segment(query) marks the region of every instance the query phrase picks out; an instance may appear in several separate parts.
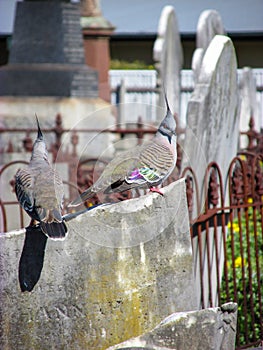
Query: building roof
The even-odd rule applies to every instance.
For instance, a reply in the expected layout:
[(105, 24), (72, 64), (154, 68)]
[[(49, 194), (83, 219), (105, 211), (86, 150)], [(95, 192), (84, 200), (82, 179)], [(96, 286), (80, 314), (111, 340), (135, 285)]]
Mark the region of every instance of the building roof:
[(158, 28), (158, 24), (161, 12), (165, 5), (170, 5), (174, 6), (179, 26), (179, 29), (182, 34), (194, 34), (196, 30), (198, 19), (202, 11), (208, 9), (212, 9), (216, 10), (220, 13), (226, 32), (230, 33), (251, 34), (263, 34), (263, 0), (208, 0), (150, 0), (146, 1), (136, 0), (100, 0), (102, 10), (104, 17), (112, 23), (116, 28), (115, 35), (131, 34), (142, 35), (156, 34)]

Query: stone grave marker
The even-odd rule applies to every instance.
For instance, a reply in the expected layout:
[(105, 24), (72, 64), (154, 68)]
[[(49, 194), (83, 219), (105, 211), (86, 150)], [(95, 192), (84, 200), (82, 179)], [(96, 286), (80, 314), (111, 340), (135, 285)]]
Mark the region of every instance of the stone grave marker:
[(215, 35), (219, 34), (223, 35), (225, 33), (222, 20), (220, 14), (215, 10), (204, 10), (201, 14), (198, 20), (197, 28), (196, 33), (196, 49), (194, 52), (192, 60), (192, 69), (194, 73), (194, 79), (196, 79), (199, 73), (203, 57), (205, 52)]
[(98, 97), (98, 81), (97, 72), (86, 65), (84, 58), (84, 52), (80, 20), (80, 11), (78, 5), (59, 1), (25, 1), (17, 3), (13, 37), (9, 61), (7, 66), (1, 67), (0, 72), (0, 96), (53, 96)]
[[(159, 21), (157, 38), (155, 41), (153, 51), (153, 56), (158, 75), (157, 78), (157, 84), (160, 88), (161, 92), (160, 93), (159, 106), (164, 106), (164, 101), (162, 88), (165, 87), (168, 100), (172, 111), (180, 116), (180, 103), (181, 71), (183, 63), (183, 54), (177, 20), (175, 10), (173, 6), (165, 6), (162, 11)], [(159, 120), (163, 117), (159, 116)]]
[[(259, 132), (261, 127), (260, 115), (260, 111), (259, 104), (257, 100), (257, 95), (256, 84), (252, 69), (248, 67), (244, 67), (240, 75), (240, 82), (239, 86), (240, 90), (240, 131), (248, 131), (249, 128), (250, 118), (253, 117), (254, 123), (254, 129)], [(248, 144), (248, 140), (247, 136), (243, 135), (242, 134), (240, 142), (240, 148), (246, 148)]]
[(196, 173), (198, 182), (199, 190), (202, 190), (206, 166), (212, 161), (216, 161), (220, 167), (224, 177), (231, 161), (237, 152), (239, 132), (239, 108), (237, 78), (237, 69), (236, 56), (233, 44), (230, 38), (220, 35), (216, 35), (210, 44), (203, 58), (201, 67), (194, 91), (188, 104), (187, 115), (187, 126), (184, 146), (183, 167), (190, 165)]
[(133, 349), (158, 350), (181, 349), (194, 350), (198, 349), (213, 350), (235, 350), (235, 345), (237, 318), (237, 303), (227, 303), (218, 308), (211, 308), (195, 311), (175, 313), (165, 319), (155, 328), (151, 331), (116, 346), (111, 347), (106, 350), (124, 350)]
[(197, 48), (203, 48), (205, 51), (214, 37), (214, 36), (218, 34), (222, 34), (223, 35), (225, 33), (223, 23), (220, 14), (215, 10), (210, 10), (210, 9), (202, 12), (198, 20), (197, 29), (197, 35), (196, 39), (197, 43)]
[[(216, 162), (221, 170), (224, 185), (229, 165), (232, 159), (236, 156), (238, 147), (239, 135), (239, 107), (237, 77), (237, 67), (235, 51), (231, 39), (225, 36), (220, 35), (216, 35), (208, 47), (203, 58), (200, 70), (192, 96), (188, 103), (187, 116), (187, 124), (183, 151), (182, 168), (189, 166), (192, 168), (196, 175), (200, 198), (200, 213), (194, 205), (193, 211), (193, 219), (197, 218), (204, 207), (204, 179), (207, 166), (210, 162)], [(197, 285), (200, 285), (199, 253), (197, 243), (197, 237), (193, 241), (193, 248), (196, 259), (195, 272)], [(206, 308), (209, 304), (207, 285), (208, 281), (208, 272), (206, 264), (203, 272), (204, 288), (204, 301)], [(214, 257), (215, 251), (215, 245), (213, 232), (210, 232), (209, 240), (211, 247), (210, 252)], [(220, 237), (218, 244), (221, 253), (220, 258), (220, 264), (222, 264), (224, 259), (222, 246), (223, 242), (218, 228), (218, 237)], [(217, 305), (216, 281), (214, 280), (212, 294), (213, 305)], [(204, 235), (202, 240), (204, 259), (206, 259), (206, 240)], [(216, 268), (215, 262), (212, 269)], [(212, 277), (216, 275), (211, 272)]]
[[(47, 240), (44, 260), (40, 277), (32, 292), (20, 292), (18, 278), (18, 270), (24, 239), (24, 231), (0, 234), (0, 312), (1, 318), (0, 349), (85, 349), (94, 350), (103, 349), (144, 333), (155, 327), (160, 321), (175, 311), (196, 310), (196, 296), (193, 275), (192, 253), (184, 178), (164, 188), (164, 196), (155, 193), (111, 205), (98, 207), (87, 212), (67, 222), (69, 232), (67, 238), (63, 242)], [(35, 251), (24, 256), (24, 262), (31, 261)], [(41, 247), (45, 246), (45, 242), (41, 241)], [(30, 274), (30, 268), (25, 271)], [(38, 259), (43, 252), (39, 252)]]

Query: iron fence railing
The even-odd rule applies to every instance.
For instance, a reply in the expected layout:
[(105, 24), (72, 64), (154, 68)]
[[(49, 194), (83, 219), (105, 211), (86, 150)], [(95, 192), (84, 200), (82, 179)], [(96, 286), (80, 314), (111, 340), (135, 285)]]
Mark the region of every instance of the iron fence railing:
[(220, 305), (228, 301), (238, 302), (237, 349), (260, 344), (262, 340), (263, 324), (262, 294), (263, 276), (263, 258), (262, 254), (263, 242), (263, 155), (248, 153), (243, 153), (233, 159), (230, 165), (227, 177), (228, 183), (228, 192), (224, 195), (222, 175), (220, 169), (216, 163), (210, 163), (206, 169), (205, 184), (206, 198), (204, 212), (196, 219), (192, 220), (191, 232), (195, 258), (197, 262), (195, 267), (196, 277), (199, 281), (200, 289), (200, 302), (202, 308)]

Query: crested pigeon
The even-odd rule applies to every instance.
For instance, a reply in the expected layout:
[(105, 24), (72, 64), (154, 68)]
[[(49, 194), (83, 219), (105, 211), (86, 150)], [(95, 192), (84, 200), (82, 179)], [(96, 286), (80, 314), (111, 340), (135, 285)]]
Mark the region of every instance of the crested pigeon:
[(27, 168), (18, 170), (15, 176), (15, 190), (18, 201), (22, 207), (33, 220), (34, 225), (37, 221), (38, 222), (43, 233), (52, 239), (56, 240), (65, 238), (67, 231), (67, 227), (63, 221), (61, 212), (63, 199), (63, 183), (58, 173), (53, 170), (48, 160), (48, 155), (46, 145), (39, 124), (37, 117), (36, 117), (38, 129), (38, 133), (37, 138), (34, 143), (31, 158)]
[(77, 206), (84, 202), (89, 198), (100, 192), (107, 194), (109, 193), (120, 192), (136, 188), (148, 188), (153, 192), (162, 192), (155, 187), (160, 185), (172, 172), (176, 164), (177, 157), (176, 142), (176, 121), (170, 110), (166, 96), (165, 95), (166, 107), (166, 116), (162, 121), (154, 137), (150, 142), (127, 151), (123, 152), (115, 157), (105, 168), (103, 172), (97, 181), (77, 198), (69, 204), (70, 207)]

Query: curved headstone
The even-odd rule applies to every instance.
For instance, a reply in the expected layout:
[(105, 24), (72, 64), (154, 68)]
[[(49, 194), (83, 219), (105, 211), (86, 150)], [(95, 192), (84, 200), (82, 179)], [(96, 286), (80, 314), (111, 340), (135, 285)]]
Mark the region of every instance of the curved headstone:
[(196, 33), (196, 49), (193, 56), (192, 61), (192, 69), (194, 72), (195, 80), (199, 73), (202, 61), (205, 52), (213, 38), (217, 35), (222, 35), (225, 33), (222, 20), (220, 14), (215, 10), (209, 9), (202, 12), (198, 20), (197, 28)]
[[(191, 166), (195, 173), (199, 190), (200, 202), (200, 211), (202, 212), (204, 208), (204, 201), (206, 197), (204, 193), (204, 183), (205, 173), (207, 166), (210, 162), (216, 162), (221, 170), (224, 183), (225, 183), (228, 169), (231, 161), (237, 154), (239, 136), (239, 106), (237, 76), (237, 67), (235, 51), (232, 41), (227, 36), (216, 35), (207, 49), (202, 61), (200, 72), (197, 79), (194, 91), (188, 104), (186, 133), (183, 151), (182, 167)], [(216, 265), (214, 260), (211, 270), (207, 271), (207, 264), (205, 264), (202, 277), (204, 281), (203, 297), (205, 306), (209, 306), (208, 281), (208, 273), (212, 276), (216, 276)], [(197, 284), (200, 277), (200, 270), (198, 265), (200, 260), (197, 241), (197, 238), (193, 238), (193, 247), (196, 257), (195, 275)], [(212, 280), (213, 287), (211, 297), (215, 306), (217, 302), (217, 281)], [(211, 229), (209, 240), (211, 246), (210, 253), (215, 255), (215, 249), (214, 234)], [(203, 235), (203, 262), (206, 258), (206, 236)], [(197, 212), (197, 208), (194, 204), (193, 213), (193, 219), (199, 216), (200, 212)], [(222, 252), (220, 256), (220, 263), (222, 267), (224, 257)], [(223, 253), (222, 240), (217, 243)], [(218, 227), (218, 236), (220, 237), (220, 230)]]
[[(174, 8), (173, 6), (165, 6), (162, 11), (159, 22), (157, 38), (154, 44), (153, 52), (153, 56), (158, 74), (157, 80), (158, 78), (157, 84), (162, 87), (164, 85), (171, 110), (179, 115), (180, 115), (180, 93), (181, 71), (183, 63), (183, 54), (177, 20)], [(159, 104), (161, 106), (165, 103), (161, 93)]]
[[(250, 118), (253, 117), (254, 123), (254, 129), (260, 133), (261, 122), (260, 121), (260, 113), (259, 104), (257, 100), (257, 96), (256, 83), (253, 73), (252, 69), (248, 67), (244, 67), (241, 72), (240, 79), (240, 85), (239, 83), (240, 91), (240, 131), (245, 132), (243, 131), (248, 131), (249, 127)], [(248, 144), (247, 136), (241, 136), (240, 148), (246, 148)]]
[(202, 12), (199, 18), (197, 26), (196, 38), (197, 42), (196, 44), (197, 48), (203, 48), (205, 51), (216, 34), (223, 35), (225, 32), (222, 20), (220, 14), (215, 10), (210, 9)]
[(200, 192), (202, 188), (206, 167), (210, 161), (215, 161), (220, 166), (223, 176), (225, 175), (231, 160), (237, 153), (239, 130), (239, 114), (236, 55), (233, 44), (230, 38), (220, 35), (216, 35), (210, 44), (204, 56), (193, 94), (188, 104), (187, 117), (187, 128), (184, 146), (183, 163), (183, 168), (188, 165), (192, 167), (196, 174)]

